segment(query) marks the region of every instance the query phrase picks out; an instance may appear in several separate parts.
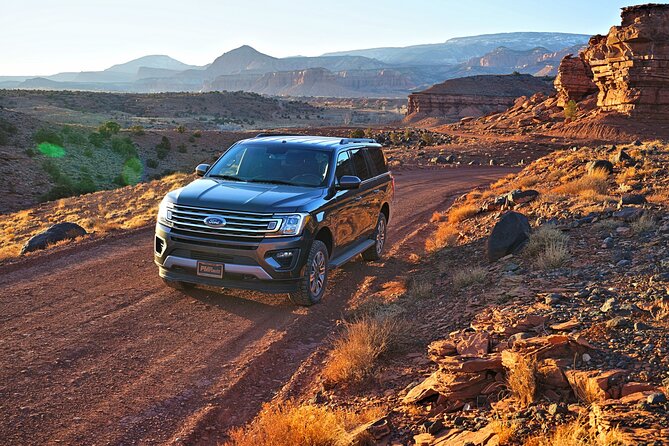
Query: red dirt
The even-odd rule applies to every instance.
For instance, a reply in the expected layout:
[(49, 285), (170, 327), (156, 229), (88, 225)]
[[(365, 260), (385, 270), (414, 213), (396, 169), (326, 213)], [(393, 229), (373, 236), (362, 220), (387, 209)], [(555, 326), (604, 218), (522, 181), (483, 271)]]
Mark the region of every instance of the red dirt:
[(152, 261), (152, 227), (50, 255), (31, 258), (22, 268), (12, 267), (0, 272), (0, 413), (0, 437), (4, 444), (146, 444), (179, 443), (217, 444), (228, 428), (249, 420), (299, 370), (302, 362), (330, 335), (348, 302), (368, 284), (370, 275), (378, 283), (393, 279), (404, 267), (395, 258), (411, 245), (411, 241), (435, 209), (443, 209), (458, 193), (489, 182), (515, 170), (512, 168), (478, 168), (408, 171), (397, 174), (397, 194), (389, 235), (391, 257), (383, 263), (366, 264), (358, 260), (334, 272), (325, 302), (309, 309), (293, 307), (284, 296), (228, 290), (218, 292), (200, 289), (182, 295), (162, 285)]

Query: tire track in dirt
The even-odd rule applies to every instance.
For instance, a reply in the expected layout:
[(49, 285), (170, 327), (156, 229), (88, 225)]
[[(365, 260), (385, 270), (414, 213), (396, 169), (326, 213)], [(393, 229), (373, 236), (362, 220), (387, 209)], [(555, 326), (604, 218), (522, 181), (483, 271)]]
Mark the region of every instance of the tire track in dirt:
[[(5, 444), (164, 444), (179, 439), (190, 443), (215, 444), (230, 426), (238, 425), (253, 417), (263, 402), (271, 399), (333, 331), (337, 320), (366, 277), (384, 278), (394, 274), (391, 257), (383, 264), (350, 263), (333, 274), (324, 303), (308, 309), (293, 307), (284, 296), (229, 290), (196, 289), (185, 295), (163, 287), (152, 261), (152, 231), (151, 227), (51, 254), (39, 255), (0, 271), (0, 412), (0, 434)], [(397, 175), (397, 193), (390, 225), (389, 243), (397, 252), (411, 234), (458, 191), (494, 180), (512, 170), (501, 168), (461, 168), (402, 172)]]

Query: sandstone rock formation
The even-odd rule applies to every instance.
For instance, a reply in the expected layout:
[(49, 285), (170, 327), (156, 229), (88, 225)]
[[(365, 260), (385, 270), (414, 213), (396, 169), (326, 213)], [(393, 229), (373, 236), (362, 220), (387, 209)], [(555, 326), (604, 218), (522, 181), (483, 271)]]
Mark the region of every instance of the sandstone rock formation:
[(572, 99), (577, 102), (585, 97), (598, 91), (597, 87), (592, 79), (592, 72), (587, 62), (582, 57), (574, 57), (570, 54), (564, 57), (561, 62), (558, 69), (558, 73), (554, 84), (557, 91), (558, 106), (563, 107)]
[(545, 79), (527, 75), (514, 75), (485, 75), (451, 79), (420, 92), (409, 95), (407, 115), (419, 117), (436, 116), (452, 121), (458, 120), (465, 117), (480, 116), (491, 113), (501, 112), (512, 106), (517, 98), (523, 96), (530, 96), (538, 92), (552, 94), (554, 90), (551, 84)]
[(605, 111), (615, 111), (626, 115), (662, 118), (666, 119), (669, 114), (669, 5), (648, 4), (623, 8), (622, 13), (622, 25), (612, 27), (606, 36), (597, 35), (591, 38), (588, 48), (582, 53), (592, 70), (595, 84), (599, 87), (598, 106)]

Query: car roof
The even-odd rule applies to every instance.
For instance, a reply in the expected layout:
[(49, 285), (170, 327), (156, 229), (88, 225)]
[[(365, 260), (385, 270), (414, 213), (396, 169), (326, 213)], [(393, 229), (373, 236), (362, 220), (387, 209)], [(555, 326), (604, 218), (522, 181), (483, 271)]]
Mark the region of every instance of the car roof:
[(347, 138), (303, 135), (265, 135), (261, 134), (254, 138), (246, 139), (239, 142), (245, 144), (261, 144), (265, 145), (270, 144), (283, 144), (300, 145), (306, 148), (323, 149), (336, 150), (340, 148), (363, 147), (382, 147), (375, 140), (364, 138)]

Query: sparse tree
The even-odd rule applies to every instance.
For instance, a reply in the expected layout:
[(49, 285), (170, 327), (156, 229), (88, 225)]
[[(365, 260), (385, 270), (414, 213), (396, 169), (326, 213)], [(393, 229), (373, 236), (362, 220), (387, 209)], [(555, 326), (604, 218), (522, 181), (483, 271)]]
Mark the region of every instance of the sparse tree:
[(573, 120), (576, 116), (578, 108), (576, 102), (573, 100), (569, 100), (565, 106), (564, 108), (564, 112), (565, 120), (569, 121)]

